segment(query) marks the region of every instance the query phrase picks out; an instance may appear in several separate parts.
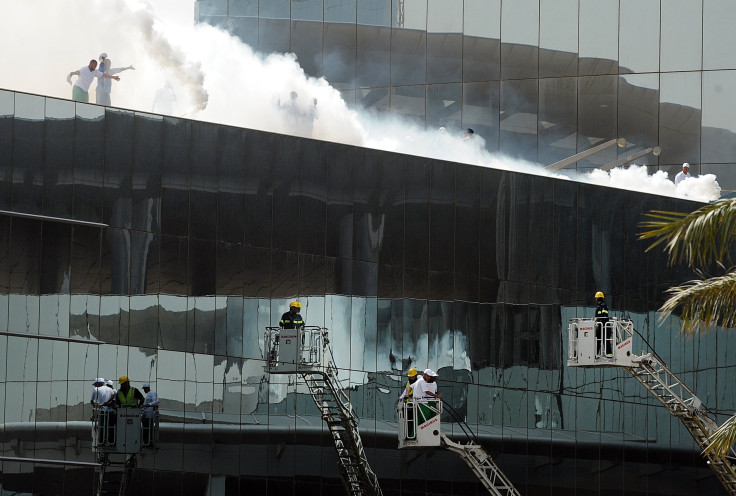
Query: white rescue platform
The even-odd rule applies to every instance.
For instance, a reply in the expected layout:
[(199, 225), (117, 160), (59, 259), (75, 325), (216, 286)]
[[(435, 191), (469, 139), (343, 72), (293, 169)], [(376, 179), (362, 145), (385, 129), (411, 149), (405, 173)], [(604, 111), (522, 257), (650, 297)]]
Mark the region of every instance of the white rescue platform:
[(632, 367), (635, 356), (632, 352), (633, 324), (630, 320), (622, 320), (614, 317), (604, 323), (600, 323), (593, 319), (576, 318), (572, 319), (568, 327), (568, 366), (583, 367), (619, 366), (624, 367)]
[(675, 375), (655, 353), (651, 352), (637, 356), (632, 353), (633, 322), (613, 318), (602, 324), (593, 319), (577, 319), (572, 319), (568, 327), (569, 349), (567, 365), (574, 367), (620, 367), (626, 370), (657, 398), (672, 415), (680, 419), (702, 451), (703, 456), (729, 495), (736, 496), (736, 459), (730, 454), (722, 454), (708, 450), (713, 434), (719, 429), (714, 415), (703, 407), (702, 401)]
[(444, 403), (440, 400), (425, 399), (399, 403), (398, 409), (398, 449), (419, 449), (441, 447), (457, 454), (470, 468), (489, 493), (495, 496), (521, 496), (517, 490), (495, 462), (488, 452), (482, 447), (470, 428), (448, 404), (448, 412), (458, 421), (458, 425), (468, 437), (468, 443), (458, 443), (448, 438), (441, 430), (441, 416)]
[(442, 401), (424, 401), (420, 400), (400, 403), (398, 409), (398, 427), (399, 449), (440, 447), (441, 443), (441, 425)]

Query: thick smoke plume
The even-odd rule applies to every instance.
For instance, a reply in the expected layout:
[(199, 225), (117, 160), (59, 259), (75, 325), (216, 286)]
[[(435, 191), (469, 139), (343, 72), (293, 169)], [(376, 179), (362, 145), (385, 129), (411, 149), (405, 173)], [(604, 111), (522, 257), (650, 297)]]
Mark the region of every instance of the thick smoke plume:
[[(193, 25), (193, 1), (179, 0), (159, 0), (150, 4), (142, 0), (26, 0), (4, 4), (0, 25), (0, 42), (4, 47), (3, 70), (0, 74), (0, 88), (64, 98), (71, 98), (71, 89), (65, 80), (67, 74), (85, 65), (106, 51), (116, 67), (135, 66), (136, 70), (120, 73), (121, 82), (113, 82), (112, 103), (117, 107), (151, 112), (158, 91), (168, 84), (175, 92), (172, 115), (268, 131), (312, 137), (319, 139), (485, 166), (594, 183), (607, 186), (704, 201), (716, 200), (720, 195), (720, 189), (713, 175), (687, 180), (676, 187), (663, 170), (648, 175), (646, 167), (632, 167), (605, 172), (559, 175), (547, 173), (541, 165), (488, 153), (481, 137), (463, 141), (457, 129), (449, 129), (447, 134), (426, 130), (401, 118), (355, 111), (348, 108), (338, 91), (324, 79), (307, 77), (293, 54), (259, 54), (226, 32), (208, 25)], [(156, 8), (188, 12), (189, 23), (170, 22), (157, 16)], [(89, 97), (94, 102), (94, 82)], [(22, 19), (34, 19), (29, 26)]]

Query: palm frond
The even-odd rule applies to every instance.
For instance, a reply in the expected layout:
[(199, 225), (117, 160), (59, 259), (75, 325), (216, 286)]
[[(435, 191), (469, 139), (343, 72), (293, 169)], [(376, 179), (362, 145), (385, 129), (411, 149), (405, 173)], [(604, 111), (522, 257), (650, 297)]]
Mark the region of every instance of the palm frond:
[(736, 327), (736, 283), (736, 271), (731, 270), (723, 275), (706, 279), (689, 281), (683, 285), (671, 288), (667, 292), (672, 294), (659, 310), (663, 313), (660, 317), (660, 321), (679, 309), (683, 332), (690, 334), (700, 331), (707, 331), (711, 326)]
[(645, 214), (650, 220), (642, 221), (639, 226), (648, 229), (639, 234), (639, 240), (655, 239), (645, 251), (649, 251), (662, 244), (671, 264), (686, 262), (689, 266), (704, 267), (714, 262), (730, 263), (729, 253), (736, 235), (736, 197), (704, 206), (691, 213), (668, 212), (655, 210)]
[(716, 455), (723, 456), (727, 456), (731, 448), (736, 442), (736, 415), (734, 415), (721, 425), (709, 438), (710, 443), (703, 452), (706, 453), (715, 452)]

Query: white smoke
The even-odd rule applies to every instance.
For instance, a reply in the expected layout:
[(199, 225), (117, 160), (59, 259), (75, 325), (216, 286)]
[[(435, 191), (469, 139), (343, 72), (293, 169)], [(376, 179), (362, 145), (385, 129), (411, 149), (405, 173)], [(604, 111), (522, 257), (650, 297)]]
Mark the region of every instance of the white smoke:
[[(446, 134), (426, 130), (399, 118), (358, 113), (348, 108), (338, 91), (322, 78), (307, 77), (292, 54), (259, 54), (226, 32), (207, 25), (194, 25), (192, 1), (162, 0), (149, 4), (142, 0), (25, 0), (4, 5), (0, 25), (0, 42), (4, 47), (3, 70), (0, 74), (0, 88), (70, 99), (71, 89), (65, 80), (68, 73), (78, 69), (106, 51), (119, 68), (133, 64), (137, 70), (120, 73), (121, 82), (113, 82), (112, 99), (113, 106), (150, 112), (157, 90), (170, 81), (177, 96), (173, 111), (174, 115), (255, 129), (313, 137), (325, 140), (485, 166), (594, 183), (602, 185), (701, 201), (716, 200), (721, 194), (713, 175), (688, 180), (675, 187), (662, 170), (649, 176), (644, 166), (568, 176), (547, 173), (541, 165), (486, 152), (481, 136), (465, 141), (452, 129)], [(192, 23), (166, 23), (154, 14), (161, 7), (191, 11)], [(94, 82), (90, 90), (90, 100), (94, 102)], [(29, 26), (23, 19), (34, 19)]]
[(589, 183), (643, 192), (657, 193), (662, 195), (686, 198), (698, 201), (714, 201), (720, 197), (721, 189), (714, 174), (707, 174), (686, 179), (677, 185), (669, 179), (667, 173), (661, 170), (649, 174), (646, 166), (631, 165), (627, 168), (617, 168), (607, 172), (596, 169), (585, 175)]

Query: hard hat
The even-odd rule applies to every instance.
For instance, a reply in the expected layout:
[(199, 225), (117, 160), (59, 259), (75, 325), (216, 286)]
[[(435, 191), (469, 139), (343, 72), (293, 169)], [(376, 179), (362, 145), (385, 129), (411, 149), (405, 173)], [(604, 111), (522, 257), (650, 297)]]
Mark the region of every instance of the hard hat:
[(595, 293), (595, 297), (596, 299), (601, 298), (605, 298), (604, 295), (604, 293), (600, 291), (599, 291)]
[(418, 371), (414, 368), (410, 368), (407, 374), (408, 377), (415, 377), (418, 373)]
[(129, 382), (129, 378), (126, 376), (121, 376), (119, 379), (119, 384), (121, 385), (125, 383), (125, 382)]
[(297, 301), (292, 301), (289, 305), (290, 309), (291, 307), (295, 307), (299, 309), (301, 308), (301, 303)]

